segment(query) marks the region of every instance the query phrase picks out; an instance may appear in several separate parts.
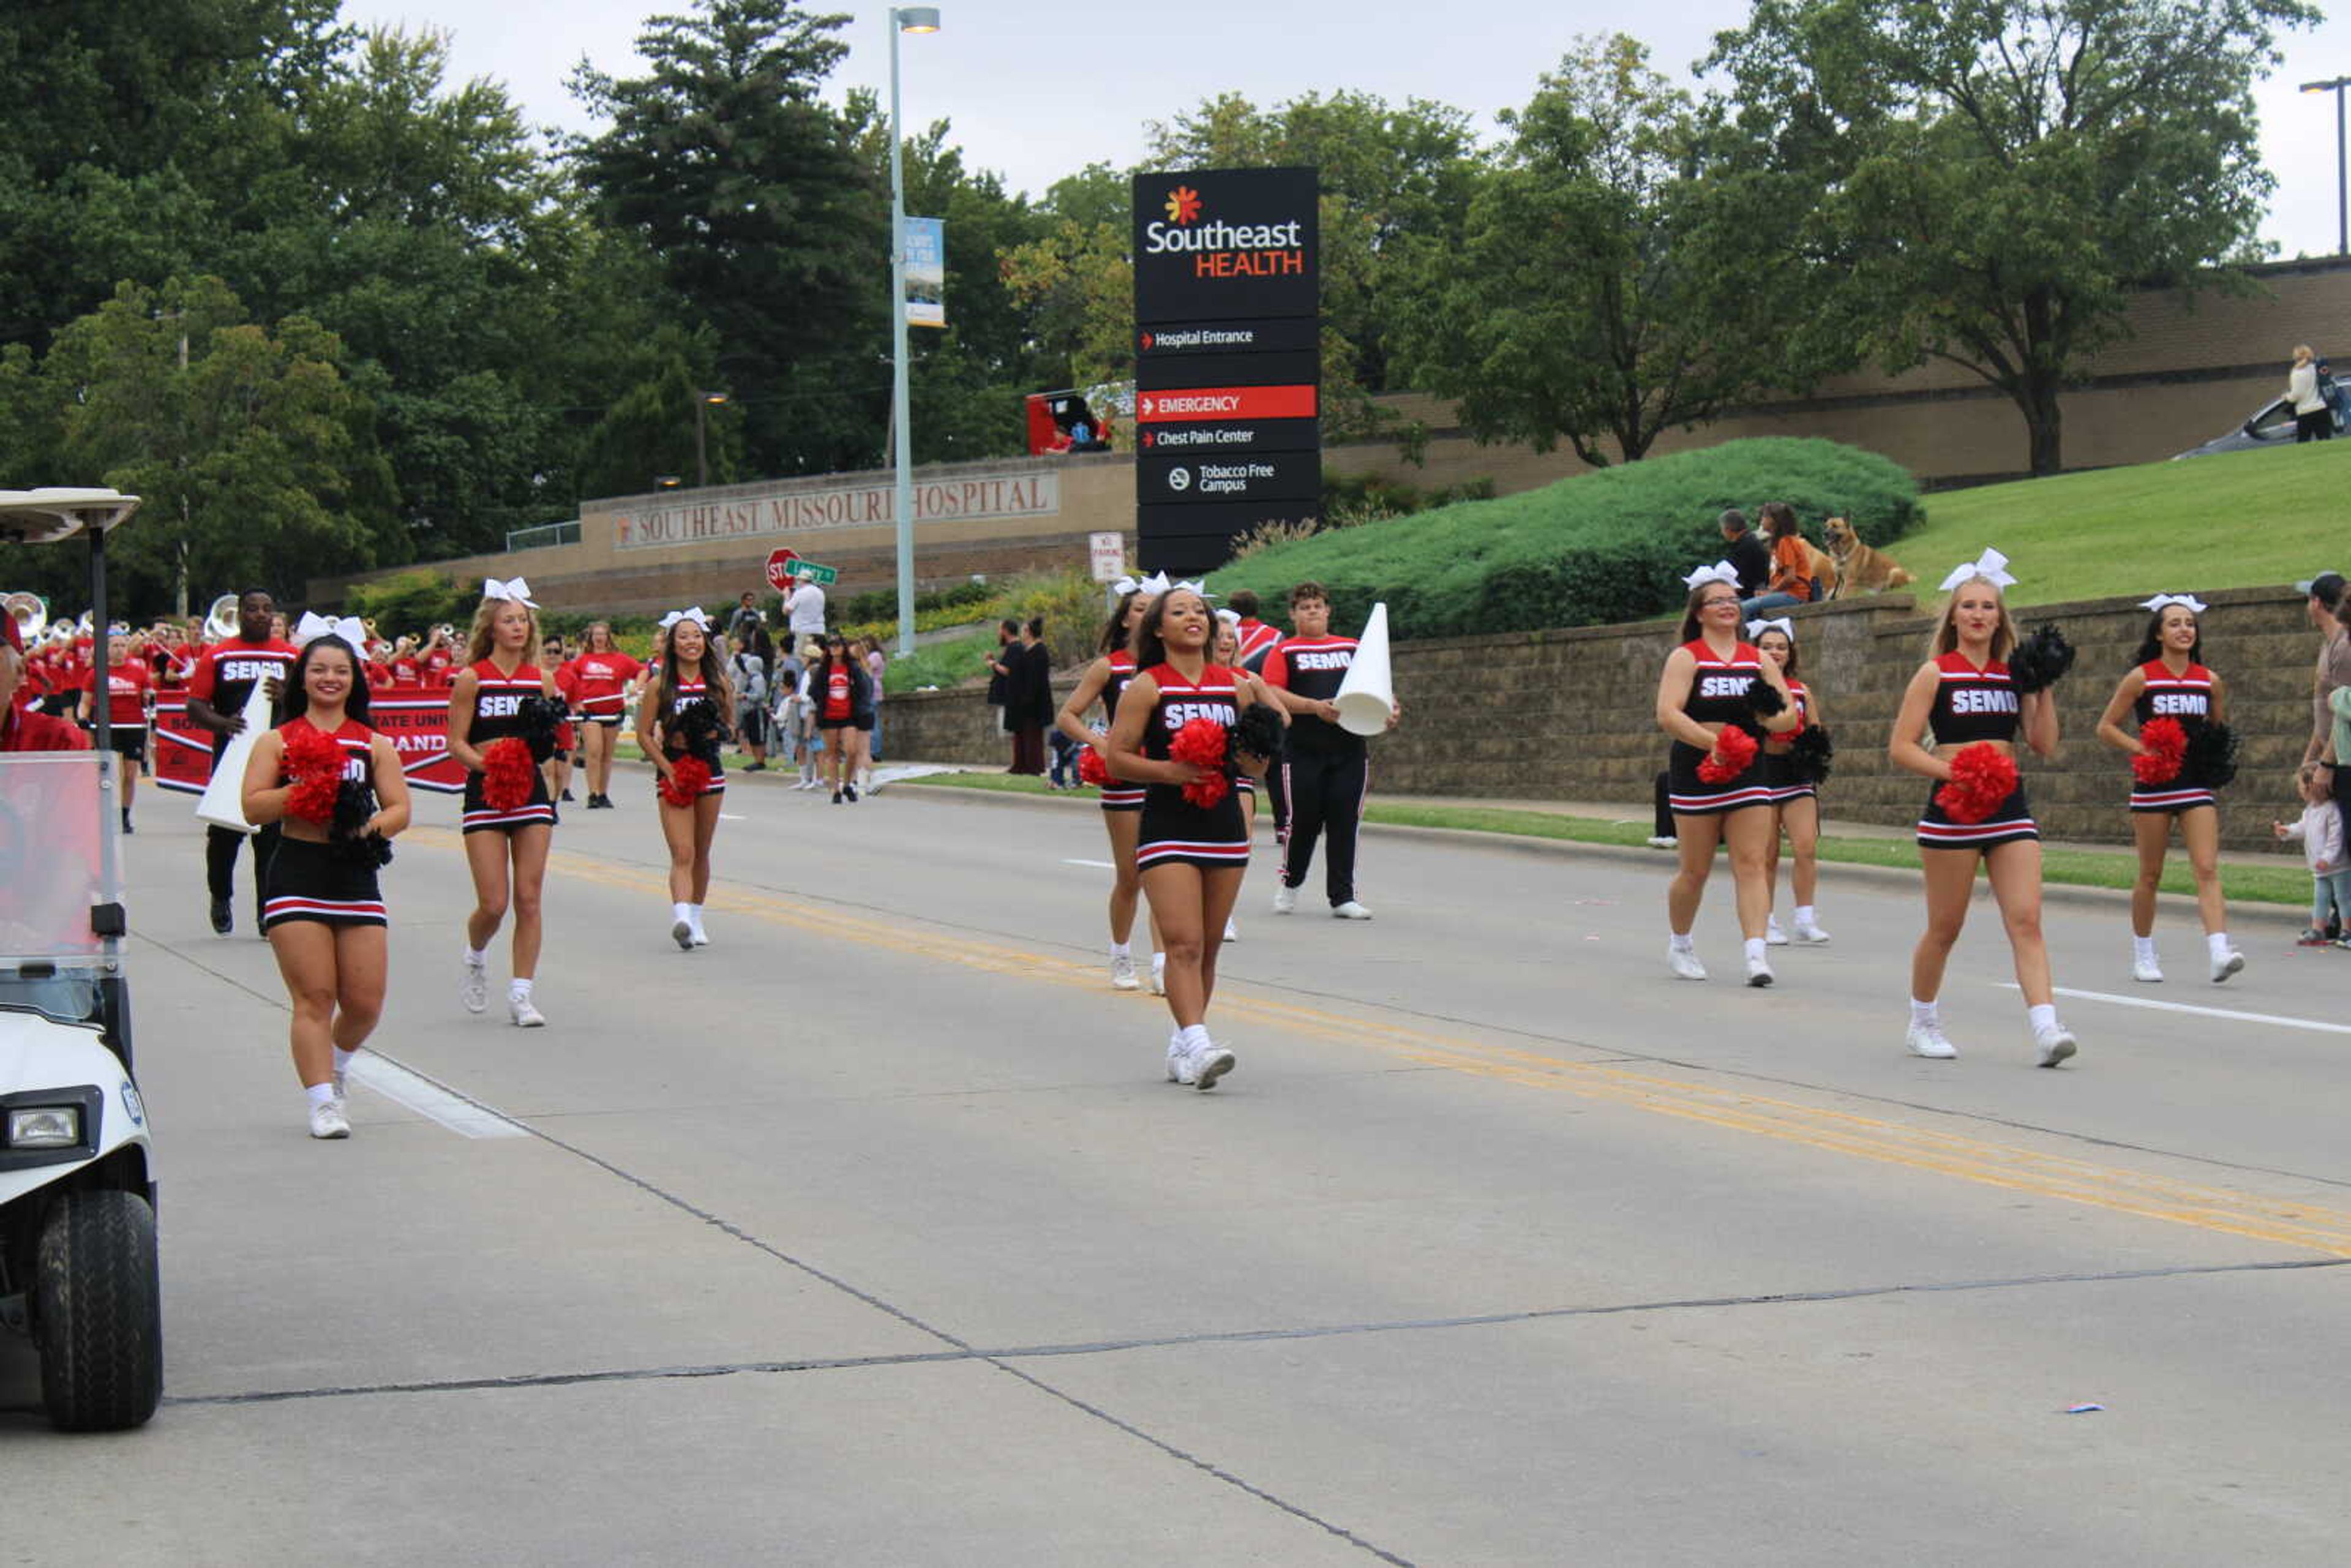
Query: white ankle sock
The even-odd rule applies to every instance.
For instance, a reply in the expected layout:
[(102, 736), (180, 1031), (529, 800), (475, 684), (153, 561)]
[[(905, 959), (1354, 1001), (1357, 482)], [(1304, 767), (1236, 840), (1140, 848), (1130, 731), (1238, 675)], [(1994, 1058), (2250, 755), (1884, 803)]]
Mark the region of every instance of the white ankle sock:
[(1131, 942), (1114, 942), (1110, 945), (1111, 955), (1114, 957), (1131, 957)]
[(1185, 1050), (1199, 1050), (1207, 1048), (1211, 1043), (1209, 1034), (1204, 1024), (1185, 1027), (1179, 1033), (1179, 1041)]
[(2057, 1027), (2056, 1010), (2053, 1003), (2028, 1006), (2028, 1019), (2031, 1027), (2036, 1035), (2053, 1030)]
[(1795, 923), (1800, 928), (1816, 925), (1814, 906), (1808, 904), (1802, 904), (1795, 907), (1793, 914)]
[(673, 903), (674, 921), (690, 921), (691, 904), (682, 901)]
[(2208, 947), (2211, 957), (2217, 960), (2227, 956), (2232, 950), (2225, 931), (2208, 934)]
[(351, 1060), (358, 1053), (338, 1047), (333, 1049), (333, 1068), (338, 1074), (346, 1071)]
[(1167, 960), (1165, 952), (1156, 952), (1153, 955), (1152, 965), (1155, 971), (1164, 971)]
[(468, 966), (479, 967), (485, 966), (486, 962), (486, 951), (469, 947), (465, 949), (465, 961)]
[(531, 979), (517, 977), (510, 981), (509, 995), (511, 1000), (528, 1000), (532, 998), (534, 984)]
[(1669, 934), (1669, 948), (1676, 952), (1694, 952), (1694, 939), (1690, 934)]
[(1937, 1000), (1921, 1001), (1914, 997), (1909, 1002), (1911, 1021), (1914, 1026), (1928, 1027), (1939, 1025), (1938, 1004)]
[(306, 1095), (311, 1108), (332, 1103), (334, 1099), (333, 1084), (329, 1082), (325, 1083), (306, 1086)]
[(2133, 939), (2134, 958), (2142, 961), (2154, 961), (2157, 957), (2156, 943), (2153, 936), (2140, 936), (2134, 935)]

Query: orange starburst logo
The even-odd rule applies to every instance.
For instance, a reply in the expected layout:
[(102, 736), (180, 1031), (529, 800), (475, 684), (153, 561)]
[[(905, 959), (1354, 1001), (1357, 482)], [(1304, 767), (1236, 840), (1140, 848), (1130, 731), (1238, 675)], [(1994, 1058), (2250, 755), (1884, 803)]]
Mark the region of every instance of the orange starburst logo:
[(1169, 218), (1178, 224), (1190, 224), (1199, 217), (1202, 208), (1199, 193), (1186, 184), (1176, 188), (1170, 193), (1165, 204), (1165, 210)]

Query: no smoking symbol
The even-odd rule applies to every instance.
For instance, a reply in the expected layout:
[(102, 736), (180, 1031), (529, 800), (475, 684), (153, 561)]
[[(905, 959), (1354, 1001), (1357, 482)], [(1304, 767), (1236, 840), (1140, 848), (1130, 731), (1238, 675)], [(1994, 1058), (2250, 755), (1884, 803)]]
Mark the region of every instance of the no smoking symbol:
[(1188, 489), (1192, 481), (1192, 476), (1188, 468), (1178, 466), (1170, 469), (1167, 478), (1167, 484), (1172, 490), (1181, 492)]

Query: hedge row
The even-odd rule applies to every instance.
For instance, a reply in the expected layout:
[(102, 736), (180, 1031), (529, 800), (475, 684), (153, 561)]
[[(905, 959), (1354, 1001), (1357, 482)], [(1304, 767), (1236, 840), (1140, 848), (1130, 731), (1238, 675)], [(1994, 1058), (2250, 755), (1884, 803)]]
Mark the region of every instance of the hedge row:
[(1684, 599), (1681, 575), (1722, 555), (1718, 514), (1734, 505), (1752, 516), (1767, 499), (1790, 503), (1815, 545), (1826, 516), (1845, 515), (1866, 543), (1887, 544), (1924, 518), (1916, 481), (1904, 468), (1877, 455), (1826, 440), (1761, 437), (1577, 476), (1536, 491), (1332, 530), (1251, 555), (1216, 571), (1211, 586), (1220, 594), (1248, 587), (1266, 601), (1270, 619), (1284, 620), (1280, 598), (1296, 580), (1318, 580), (1331, 591), (1337, 627), (1359, 626), (1374, 601), (1387, 602), (1395, 635), (1403, 640), (1639, 621), (1678, 610)]

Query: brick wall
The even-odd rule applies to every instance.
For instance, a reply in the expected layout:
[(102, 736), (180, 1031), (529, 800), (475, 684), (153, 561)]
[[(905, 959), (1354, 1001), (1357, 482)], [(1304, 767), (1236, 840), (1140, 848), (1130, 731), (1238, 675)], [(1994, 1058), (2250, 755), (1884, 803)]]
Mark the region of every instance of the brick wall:
[[(1656, 682), (1678, 623), (1656, 622), (1399, 643), (1392, 672), (1407, 719), (1396, 733), (1374, 742), (1375, 788), (1400, 793), (1646, 803), (1667, 744), (1653, 719)], [(1903, 688), (1923, 658), (1933, 620), (1909, 595), (1890, 594), (1794, 612), (1804, 680), (1819, 699), (1838, 747), (1823, 809), (1834, 817), (1899, 827), (1916, 821), (1929, 785), (1889, 763), (1886, 746)], [(2223, 800), (2224, 842), (2233, 849), (2269, 847), (2268, 821), (2298, 812), (2290, 779), (2309, 732), (2311, 671), (2317, 645), (2299, 595), (2247, 589), (2206, 595), (2205, 653), (2228, 685), (2230, 720), (2245, 742), (2239, 780)], [(2053, 838), (2127, 843), (2127, 762), (2095, 738), (2095, 724), (2144, 631), (2147, 613), (2128, 600), (2035, 606), (2024, 622), (2058, 622), (2080, 652), (2074, 672), (2058, 687), (2062, 744), (2056, 761), (2028, 758), (2022, 763), (2036, 818)], [(1009, 753), (977, 688), (889, 698), (885, 725), (890, 753), (909, 759), (998, 763)]]

